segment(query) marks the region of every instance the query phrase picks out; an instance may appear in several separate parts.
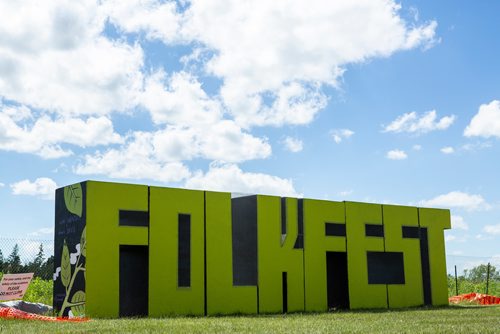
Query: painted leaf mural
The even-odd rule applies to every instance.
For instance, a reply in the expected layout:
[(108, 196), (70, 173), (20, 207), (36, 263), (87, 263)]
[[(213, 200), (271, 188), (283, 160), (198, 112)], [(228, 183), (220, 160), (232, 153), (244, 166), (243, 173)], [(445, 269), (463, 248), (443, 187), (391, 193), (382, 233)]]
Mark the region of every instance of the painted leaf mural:
[(71, 272), (70, 253), (65, 239), (63, 246), (61, 260), (61, 280), (64, 287), (68, 287), (71, 277)]
[(80, 244), (81, 249), (80, 247), (81, 255), (85, 257), (86, 257), (86, 227), (84, 227), (84, 228), (81, 235)]
[(80, 304), (71, 307), (71, 310), (74, 316), (84, 316), (85, 314), (85, 308), (84, 304), (85, 300), (85, 292), (80, 290), (75, 293), (72, 298), (71, 301), (72, 304)]
[(70, 212), (80, 217), (82, 216), (83, 204), (83, 200), (81, 184), (79, 183), (72, 185), (64, 187), (64, 196), (65, 204), (69, 212)]

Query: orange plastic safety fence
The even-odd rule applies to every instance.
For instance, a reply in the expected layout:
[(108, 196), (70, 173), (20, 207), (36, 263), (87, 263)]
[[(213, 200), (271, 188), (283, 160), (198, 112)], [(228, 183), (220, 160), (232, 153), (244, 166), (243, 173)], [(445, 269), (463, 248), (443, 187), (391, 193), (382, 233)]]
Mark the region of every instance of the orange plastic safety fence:
[(14, 308), (8, 307), (0, 308), (0, 318), (13, 319), (19, 319), (36, 320), (56, 322), (59, 321), (64, 321), (77, 322), (88, 321), (88, 318), (78, 318), (56, 317), (44, 316), (36, 314), (25, 312)]
[(452, 303), (468, 302), (475, 303), (482, 305), (493, 305), (500, 304), (500, 297), (477, 293), (469, 293), (451, 297), (449, 298), (449, 302)]

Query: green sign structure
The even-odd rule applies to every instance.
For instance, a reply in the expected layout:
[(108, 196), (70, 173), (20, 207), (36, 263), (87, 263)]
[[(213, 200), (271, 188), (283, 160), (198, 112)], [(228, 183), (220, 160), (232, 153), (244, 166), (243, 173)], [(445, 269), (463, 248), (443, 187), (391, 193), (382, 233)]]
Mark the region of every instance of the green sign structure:
[(188, 315), (255, 314), (303, 311), (325, 311), (335, 308), (394, 308), (424, 305), (444, 305), (448, 304), (444, 238), (444, 230), (450, 228), (450, 214), (448, 210), (362, 203), (289, 198), (259, 195), (234, 197), (229, 193), (190, 190), (139, 185), (87, 181), (56, 190), (54, 308), (62, 315), (100, 317)]

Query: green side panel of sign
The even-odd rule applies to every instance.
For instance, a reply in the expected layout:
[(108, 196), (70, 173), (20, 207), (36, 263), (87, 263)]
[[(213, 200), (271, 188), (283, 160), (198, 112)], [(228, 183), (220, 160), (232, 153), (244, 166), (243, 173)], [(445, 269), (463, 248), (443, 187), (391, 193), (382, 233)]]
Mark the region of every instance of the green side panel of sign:
[[(204, 191), (199, 191), (154, 187), (150, 187), (150, 261), (149, 290), (149, 315), (154, 317), (159, 316), (179, 314), (204, 315)], [(189, 264), (190, 268), (189, 281), (189, 286), (179, 286), (179, 228), (180, 220), (179, 215), (190, 215), (190, 255)]]
[(231, 199), (231, 193), (206, 192), (206, 251), (207, 307), (207, 314), (211, 315), (224, 314), (257, 314), (257, 286), (233, 286), (232, 243)]
[[(293, 249), (298, 235), (297, 199), (286, 198), (286, 235), (282, 236), (281, 197), (264, 196), (258, 195), (257, 199), (258, 263), (259, 309), (259, 313), (275, 313), (284, 311), (284, 300), (286, 300), (286, 312), (304, 311), (304, 288), (303, 249)], [(283, 273), (286, 273), (286, 289), (284, 287)], [(288, 294), (283, 297), (284, 289)]]
[(387, 289), (386, 285), (380, 284), (368, 284), (368, 274), (367, 251), (371, 251), (384, 252), (384, 237), (365, 236), (365, 224), (383, 225), (382, 216), (382, 205), (363, 203), (345, 202), (346, 212), (347, 251), (350, 309), (377, 308), (387, 308)]
[(431, 285), (432, 304), (436, 306), (443, 305), (448, 305), (448, 289), (447, 284), (446, 261), (445, 253), (444, 230), (451, 228), (450, 211), (441, 209), (433, 209), (421, 208), (419, 211), (420, 227), (426, 227), (428, 232), (429, 254), (429, 258)]
[(305, 302), (305, 311), (327, 311), (328, 307), (327, 292), (327, 278), (326, 255), (326, 251), (342, 252), (346, 252), (346, 238), (341, 236), (325, 236), (325, 222), (332, 223), (345, 224), (344, 202), (336, 202), (319, 200), (303, 199), (304, 240)]
[(395, 308), (416, 306), (423, 305), (423, 289), (422, 272), (420, 254), (420, 243), (419, 239), (413, 238), (402, 238), (402, 226), (419, 226), (418, 219), (418, 209), (415, 207), (410, 207), (390, 205), (383, 205), (383, 211), (385, 235), (385, 248), (386, 252), (403, 252), (404, 272), (405, 284), (388, 284), (388, 300), (390, 308)]
[(119, 245), (148, 245), (148, 227), (119, 226), (119, 210), (148, 211), (148, 187), (140, 185), (109, 183), (89, 181), (87, 185), (87, 214), (86, 237), (87, 241), (86, 288), (86, 316), (92, 317), (102, 317), (117, 318), (119, 314)]

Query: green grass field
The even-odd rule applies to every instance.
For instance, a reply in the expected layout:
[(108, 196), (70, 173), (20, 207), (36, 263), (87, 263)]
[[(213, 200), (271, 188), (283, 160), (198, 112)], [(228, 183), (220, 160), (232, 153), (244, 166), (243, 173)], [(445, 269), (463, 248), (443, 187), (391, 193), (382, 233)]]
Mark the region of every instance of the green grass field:
[(0, 320), (0, 333), (182, 333), (500, 333), (500, 306), (451, 306), (444, 308), (420, 308), (400, 310), (354, 311), (335, 312), (320, 314), (300, 314), (257, 316), (199, 317), (183, 317), (156, 319), (91, 320), (84, 323), (52, 323), (33, 321), (7, 320)]

